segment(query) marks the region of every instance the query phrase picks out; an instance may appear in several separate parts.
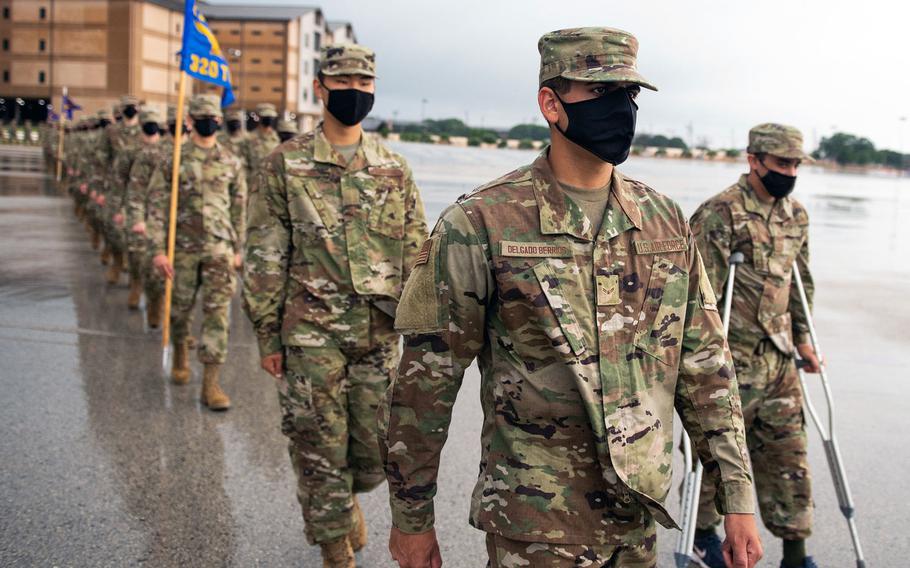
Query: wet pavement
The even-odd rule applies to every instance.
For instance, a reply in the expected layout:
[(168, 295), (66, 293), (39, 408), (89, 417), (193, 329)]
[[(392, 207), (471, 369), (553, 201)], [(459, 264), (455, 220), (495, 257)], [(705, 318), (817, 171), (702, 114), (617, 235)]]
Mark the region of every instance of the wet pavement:
[[(58, 195), (40, 175), (15, 176), (0, 172), (0, 543), (0, 566), (320, 566), (317, 550), (306, 546), (284, 439), (278, 431), (279, 412), (273, 381), (259, 370), (252, 331), (236, 301), (225, 383), (235, 408), (224, 414), (211, 413), (198, 405), (201, 366), (193, 360), (194, 377), (189, 387), (172, 386), (161, 370), (160, 334), (146, 330), (141, 313), (126, 311), (127, 286), (106, 287), (97, 253), (91, 250), (85, 230), (72, 215), (71, 201)], [(910, 468), (910, 450), (903, 433), (909, 425), (910, 393), (906, 380), (909, 312), (906, 275), (865, 280), (844, 268), (842, 276), (833, 269), (820, 281), (816, 312), (838, 403), (840, 441), (858, 507), (858, 521), (871, 566), (895, 566), (910, 555), (907, 472)], [(479, 456), (478, 377), (473, 367), (464, 383), (443, 458), (437, 507), (437, 525), (447, 566), (478, 567), (484, 564), (483, 535), (467, 525), (469, 498)], [(821, 566), (852, 566), (852, 553), (816, 433), (811, 430), (811, 457), (814, 470), (817, 529), (810, 546)], [(370, 527), (370, 544), (359, 556), (359, 567), (390, 567), (385, 542), (389, 527), (384, 487), (362, 499)], [(661, 566), (669, 566), (676, 533), (660, 531)], [(763, 566), (777, 566), (780, 547), (764, 532), (767, 553)], [(822, 258), (834, 258), (836, 250), (822, 249)]]

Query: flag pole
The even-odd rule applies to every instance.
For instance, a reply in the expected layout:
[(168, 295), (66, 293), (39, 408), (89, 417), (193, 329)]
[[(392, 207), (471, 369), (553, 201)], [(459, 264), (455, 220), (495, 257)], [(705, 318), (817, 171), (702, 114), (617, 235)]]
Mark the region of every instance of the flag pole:
[[(167, 256), (170, 265), (173, 269), (175, 256), (176, 223), (182, 136), (184, 117), (184, 104), (187, 72), (181, 70), (178, 89), (177, 110), (177, 123), (174, 136), (173, 164), (171, 180), (171, 189), (167, 249)], [(162, 330), (163, 364), (166, 368), (170, 355), (170, 317), (173, 287), (173, 277), (165, 279), (165, 291)]]
[(65, 85), (62, 90), (62, 96), (58, 124), (59, 132), (56, 169), (56, 180), (58, 184), (61, 181), (62, 177), (63, 153), (64, 143), (64, 135), (66, 120), (66, 100), (68, 93), (68, 89)]

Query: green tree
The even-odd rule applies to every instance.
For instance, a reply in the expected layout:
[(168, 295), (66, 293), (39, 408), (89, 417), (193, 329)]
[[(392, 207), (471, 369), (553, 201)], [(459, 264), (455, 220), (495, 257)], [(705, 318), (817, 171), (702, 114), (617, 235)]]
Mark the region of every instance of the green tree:
[(513, 139), (527, 139), (545, 141), (549, 139), (549, 128), (544, 126), (529, 124), (518, 124), (510, 129), (508, 133), (508, 138)]

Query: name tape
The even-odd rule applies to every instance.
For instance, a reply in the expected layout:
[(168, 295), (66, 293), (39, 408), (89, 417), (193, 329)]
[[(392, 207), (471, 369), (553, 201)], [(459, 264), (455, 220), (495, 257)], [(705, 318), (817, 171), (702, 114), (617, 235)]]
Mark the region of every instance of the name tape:
[(523, 242), (501, 241), (501, 256), (508, 257), (528, 257), (551, 258), (565, 258), (573, 256), (571, 248), (565, 245), (541, 242)]

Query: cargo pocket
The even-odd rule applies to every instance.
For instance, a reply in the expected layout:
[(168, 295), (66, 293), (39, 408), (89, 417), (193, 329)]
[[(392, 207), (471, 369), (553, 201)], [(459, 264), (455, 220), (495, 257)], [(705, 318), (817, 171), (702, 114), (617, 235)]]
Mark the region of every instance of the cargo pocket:
[(370, 168), (369, 171), (377, 183), (375, 198), (369, 213), (368, 224), (370, 230), (386, 236), (392, 239), (399, 240), (404, 237), (404, 198), (402, 188), (402, 178), (403, 174), (401, 170), (380, 168)]
[(653, 263), (650, 277), (640, 318), (635, 333), (635, 347), (667, 365), (677, 365), (680, 351), (686, 312), (688, 293), (688, 272), (665, 258), (657, 257)]
[[(573, 291), (567, 289), (566, 279), (572, 278), (571, 274), (560, 274), (547, 260), (533, 266), (533, 271), (549, 306), (556, 320), (568, 347), (575, 356), (582, 356), (586, 350), (586, 344), (581, 326), (572, 307), (570, 298)], [(561, 343), (548, 332), (554, 347), (560, 352)]]

